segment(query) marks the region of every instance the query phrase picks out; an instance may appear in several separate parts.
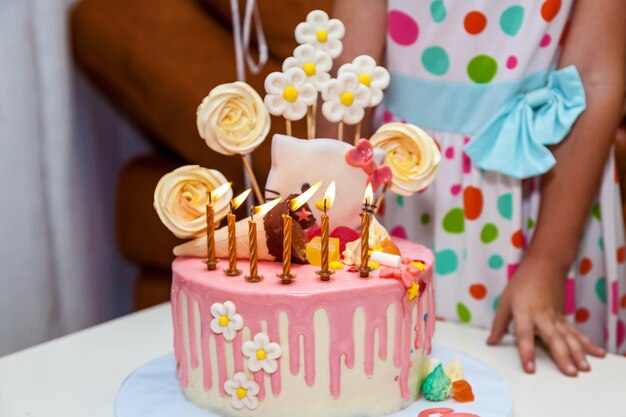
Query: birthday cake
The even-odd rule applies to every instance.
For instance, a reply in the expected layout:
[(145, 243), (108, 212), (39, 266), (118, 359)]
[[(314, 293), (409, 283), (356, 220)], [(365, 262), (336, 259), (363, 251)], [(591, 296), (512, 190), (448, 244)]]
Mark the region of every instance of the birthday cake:
[[(321, 92), (323, 116), (338, 125), (341, 140), (343, 124), (359, 125), (365, 108), (378, 105), (390, 76), (369, 57), (360, 57), (339, 69), (337, 79), (328, 75), (333, 59), (341, 52), (342, 23), (316, 10), (295, 31), (300, 44), (281, 72), (267, 76), (265, 101), (245, 83), (238, 82), (215, 87), (198, 107), (198, 131), (210, 148), (225, 155), (240, 155), (244, 159), (267, 136), (271, 114), (285, 117), (287, 134), (292, 121), (307, 118), (309, 140), (276, 134), (272, 139), (272, 167), (263, 193), (250, 175), (257, 203), (246, 217), (236, 219), (234, 210), (249, 199), (250, 189), (233, 198), (230, 182), (218, 171), (197, 166), (184, 166), (162, 177), (155, 191), (154, 207), (165, 225), (178, 237), (192, 239), (174, 248), (172, 303), (176, 372), (187, 400), (219, 416), (290, 417), (294, 416), (375, 417), (390, 414), (416, 401), (421, 389), (429, 400), (440, 401), (454, 394), (453, 386), (463, 379), (459, 363), (446, 368), (428, 361), (435, 324), (435, 308), (432, 279), (434, 259), (431, 251), (416, 243), (392, 238), (375, 217), (386, 191), (408, 196), (425, 188), (433, 181), (441, 157), (436, 142), (416, 126), (394, 123), (383, 125), (370, 139), (355, 137), (355, 145), (336, 139), (314, 139), (314, 109)], [(465, 382), (461, 391), (466, 401), (468, 386)]]

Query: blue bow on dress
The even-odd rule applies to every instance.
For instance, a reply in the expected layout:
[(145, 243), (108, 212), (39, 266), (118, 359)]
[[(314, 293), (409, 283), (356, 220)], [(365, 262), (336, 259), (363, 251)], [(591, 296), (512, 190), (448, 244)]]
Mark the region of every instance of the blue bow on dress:
[(550, 72), (546, 86), (530, 91), (520, 93), (510, 100), (483, 129), (479, 131), (465, 147), (465, 151), (475, 164), (485, 170), (499, 172), (520, 179), (540, 175), (550, 170), (556, 162), (554, 157), (546, 145), (558, 144), (568, 134), (576, 120), (586, 107), (584, 86), (576, 67), (570, 66), (560, 70)]

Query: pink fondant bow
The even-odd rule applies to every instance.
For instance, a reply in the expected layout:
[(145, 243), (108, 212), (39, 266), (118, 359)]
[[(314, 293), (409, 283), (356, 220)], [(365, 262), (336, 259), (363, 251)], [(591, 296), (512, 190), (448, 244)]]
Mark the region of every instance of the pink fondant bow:
[(387, 279), (388, 278), (398, 279), (401, 280), (406, 288), (410, 288), (415, 279), (418, 275), (420, 271), (418, 268), (408, 265), (410, 266), (403, 266), (395, 268), (387, 267), (381, 267), (379, 273), (379, 277)]
[(377, 166), (375, 161), (373, 159), (374, 150), (368, 139), (360, 139), (356, 146), (346, 153), (345, 159), (348, 164), (355, 167), (361, 167), (369, 177), (369, 181), (372, 185), (374, 192), (382, 184), (387, 184), (391, 182), (392, 178), (392, 170), (386, 165)]

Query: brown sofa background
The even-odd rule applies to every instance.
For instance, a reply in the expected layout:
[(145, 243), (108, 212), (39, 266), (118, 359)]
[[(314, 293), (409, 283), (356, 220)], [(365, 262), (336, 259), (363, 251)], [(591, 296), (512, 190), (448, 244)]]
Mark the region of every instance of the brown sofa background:
[[(71, 39), (74, 58), (82, 73), (130, 120), (145, 132), (155, 146), (157, 152), (129, 161), (119, 175), (116, 214), (118, 248), (128, 259), (141, 267), (136, 283), (134, 305), (137, 310), (169, 299), (171, 248), (179, 242), (160, 222), (152, 206), (153, 191), (160, 177), (180, 165), (192, 163), (217, 169), (234, 182), (235, 194), (243, 188), (242, 165), (238, 158), (219, 155), (210, 150), (198, 136), (195, 121), (196, 106), (215, 85), (234, 81), (236, 77), (233, 42), (231, 33), (229, 0), (83, 0), (76, 5), (71, 16)], [(279, 70), (282, 62), (295, 49), (293, 30), (311, 9), (321, 8), (330, 12), (332, 0), (260, 0), (259, 4), (271, 58), (262, 73), (256, 76), (248, 75), (248, 82), (258, 91), (262, 91), (263, 80), (269, 72)], [(254, 170), (262, 186), (269, 169), (269, 140), (253, 153)], [(619, 146), (621, 170), (626, 178), (626, 142)], [(270, 134), (283, 129), (283, 122), (275, 119)], [(304, 125), (295, 124), (295, 135), (304, 135)], [(240, 0), (240, 10), (244, 9), (244, 2)]]

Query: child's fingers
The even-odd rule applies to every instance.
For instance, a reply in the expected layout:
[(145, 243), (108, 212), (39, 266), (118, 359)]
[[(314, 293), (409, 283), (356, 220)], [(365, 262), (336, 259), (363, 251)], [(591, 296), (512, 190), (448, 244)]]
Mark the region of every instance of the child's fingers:
[(528, 373), (535, 373), (535, 353), (534, 330), (532, 321), (525, 317), (515, 320), (515, 332), (518, 349), (523, 369)]
[(568, 376), (577, 376), (578, 370), (573, 361), (572, 355), (563, 335), (554, 325), (553, 323), (547, 320), (541, 320), (538, 324), (538, 332), (543, 341), (547, 344), (554, 361), (563, 373)]
[(596, 357), (604, 357), (606, 354), (606, 350), (601, 347), (593, 342), (588, 336), (574, 325), (568, 322), (567, 321), (567, 325), (571, 332), (580, 342), (585, 351), (589, 354)]
[(487, 340), (488, 345), (494, 345), (498, 343), (502, 338), (507, 331), (509, 324), (511, 320), (511, 313), (510, 304), (507, 298), (503, 297), (500, 301), (496, 312), (492, 326), (492, 330), (490, 335)]
[(561, 331), (567, 344), (572, 357), (574, 362), (579, 370), (584, 371), (590, 371), (590, 366), (586, 359), (585, 351), (583, 346), (581, 342), (575, 334), (569, 328), (565, 328)]

